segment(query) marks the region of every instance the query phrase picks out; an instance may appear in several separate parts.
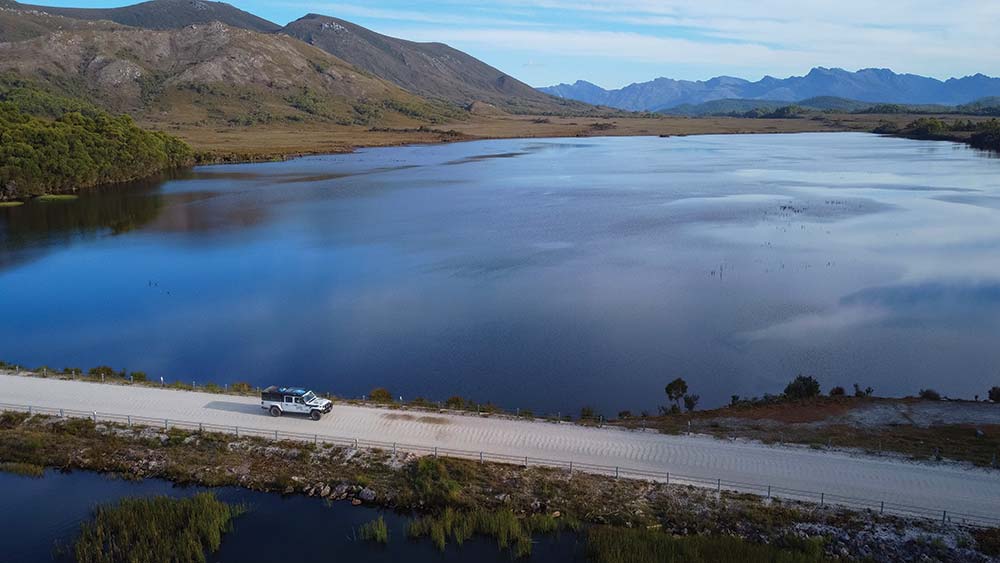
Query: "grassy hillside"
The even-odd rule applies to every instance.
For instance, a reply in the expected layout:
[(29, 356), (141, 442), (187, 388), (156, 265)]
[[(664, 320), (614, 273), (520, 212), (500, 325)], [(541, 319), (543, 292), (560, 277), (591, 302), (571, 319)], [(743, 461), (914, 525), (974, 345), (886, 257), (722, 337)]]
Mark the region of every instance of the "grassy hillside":
[(326, 51), (366, 71), (400, 86), (409, 91), (429, 98), (443, 100), (467, 107), (476, 102), (485, 102), (510, 113), (556, 113), (587, 112), (595, 108), (584, 103), (549, 96), (465, 53), (441, 43), (419, 43), (382, 35), (344, 20), (315, 14), (310, 14), (286, 26), (282, 32)]
[(56, 192), (69, 192), (98, 185), (135, 180), (169, 169), (190, 164), (193, 160), (191, 149), (181, 141), (163, 133), (143, 131), (127, 116), (113, 116), (80, 101), (52, 95), (24, 81), (7, 76), (0, 78), (0, 201), (25, 198)]
[(225, 3), (200, 0), (154, 0), (129, 6), (114, 8), (82, 8), (52, 7), (22, 4), (18, 5), (10, 0), (6, 0), (8, 4), (13, 4), (23, 9), (43, 12), (54, 15), (81, 20), (106, 20), (129, 26), (151, 29), (173, 29), (195, 24), (204, 24), (217, 21), (234, 27), (265, 32), (274, 32), (281, 28), (278, 25)]
[(459, 116), (458, 109), (428, 102), (389, 83), (361, 71), (331, 55), (285, 35), (265, 34), (214, 23), (175, 30), (152, 31), (121, 26), (104, 30), (70, 30), (20, 42), (0, 44), (0, 71), (13, 70), (68, 95), (83, 97), (109, 111), (125, 113), (159, 128), (229, 125), (237, 126), (314, 121), (344, 125), (417, 126)]

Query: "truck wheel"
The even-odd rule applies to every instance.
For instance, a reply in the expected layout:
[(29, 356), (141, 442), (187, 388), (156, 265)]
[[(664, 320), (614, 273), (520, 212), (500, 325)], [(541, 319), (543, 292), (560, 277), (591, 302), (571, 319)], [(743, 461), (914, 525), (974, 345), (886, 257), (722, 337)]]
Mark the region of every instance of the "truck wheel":
[(316, 421), (320, 420), (322, 415), (320, 411), (318, 410), (312, 410), (310, 415), (312, 419), (312, 420)]
[(280, 417), (282, 413), (280, 408), (276, 406), (271, 406), (269, 410), (270, 415), (274, 417)]

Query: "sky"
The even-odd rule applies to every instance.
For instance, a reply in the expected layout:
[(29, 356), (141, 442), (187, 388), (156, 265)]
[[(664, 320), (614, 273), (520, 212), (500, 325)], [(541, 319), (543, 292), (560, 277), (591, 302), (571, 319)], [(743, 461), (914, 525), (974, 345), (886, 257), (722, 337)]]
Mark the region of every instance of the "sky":
[[(781, 77), (806, 74), (814, 66), (856, 69), (874, 67), (941, 78), (979, 73), (1000, 75), (1000, 0), (692, 0), (421, 0), (379, 0), (332, 2), (320, 0), (232, 0), (235, 6), (283, 25), (309, 12), (340, 17), (384, 34), (419, 41), (441, 41), (466, 52), (536, 87), (583, 79), (610, 89), (659, 77), (698, 80), (725, 75), (755, 80), (767, 75)], [(114, 7), (139, 1), (93, 0), (34, 0), (38, 4), (84, 7)]]

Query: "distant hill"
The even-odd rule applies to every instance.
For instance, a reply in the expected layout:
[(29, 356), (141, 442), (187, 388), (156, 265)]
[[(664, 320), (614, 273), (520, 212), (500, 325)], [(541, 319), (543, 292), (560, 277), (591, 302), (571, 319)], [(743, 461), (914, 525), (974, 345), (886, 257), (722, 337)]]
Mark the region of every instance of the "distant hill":
[(0, 42), (21, 41), (45, 35), (54, 31), (80, 29), (89, 29), (94, 30), (115, 28), (117, 24), (105, 21), (93, 21), (73, 19), (29, 9), (10, 0), (0, 0)]
[(282, 32), (322, 49), (355, 66), (422, 96), (448, 101), (466, 107), (475, 102), (485, 102), (510, 113), (538, 113), (593, 110), (584, 104), (547, 95), (467, 54), (441, 43), (419, 43), (382, 35), (344, 20), (315, 14), (310, 14), (285, 26)]
[(716, 100), (762, 100), (788, 102), (819, 97), (833, 97), (852, 100), (873, 100), (882, 103), (959, 105), (989, 96), (1000, 96), (1000, 79), (979, 74), (944, 81), (912, 74), (898, 74), (886, 69), (863, 69), (856, 72), (818, 67), (813, 69), (806, 75), (780, 79), (768, 76), (756, 82), (730, 77), (718, 77), (705, 81), (689, 81), (661, 78), (615, 90), (606, 90), (587, 82), (582, 81), (539, 89), (556, 96), (633, 111), (659, 111), (687, 104), (694, 105)]
[[(151, 29), (175, 29), (194, 24), (202, 24), (217, 21), (233, 27), (264, 32), (274, 32), (280, 29), (278, 25), (225, 3), (200, 0), (154, 0), (133, 5), (116, 8), (75, 8), (51, 7), (22, 4), (18, 6), (23, 9), (41, 11), (50, 14), (82, 20), (106, 20), (129, 26)], [(18, 3), (6, 0), (7, 4), (16, 5)]]
[(830, 96), (821, 96), (792, 102), (767, 100), (726, 99), (709, 101), (699, 104), (685, 104), (660, 111), (665, 114), (695, 116), (740, 114), (755, 110), (773, 110), (793, 104), (807, 110), (851, 112), (863, 111), (878, 104), (873, 103)]
[(160, 122), (168, 125), (221, 123), (245, 125), (275, 121), (325, 121), (338, 124), (373, 125), (380, 124), (417, 125), (442, 120), (453, 110), (426, 101), (387, 82), (360, 71), (328, 53), (282, 34), (265, 34), (213, 23), (172, 30), (153, 31), (121, 26), (113, 29), (65, 31), (25, 41), (0, 44), (0, 72), (11, 71), (33, 80), (55, 92), (82, 97), (112, 112), (126, 112), (146, 122)]

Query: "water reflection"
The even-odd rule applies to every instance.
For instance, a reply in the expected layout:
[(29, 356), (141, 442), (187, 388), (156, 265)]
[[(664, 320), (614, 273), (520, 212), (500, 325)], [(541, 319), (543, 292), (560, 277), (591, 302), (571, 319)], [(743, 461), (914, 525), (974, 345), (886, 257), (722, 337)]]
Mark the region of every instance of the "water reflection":
[(1000, 225), (998, 161), (948, 143), (922, 142), (855, 134), (503, 141), (382, 149), (278, 163), (207, 167), (143, 190), (101, 192), (62, 207), (3, 210), (0, 287), (6, 323), (0, 324), (0, 358), (23, 363), (86, 366), (104, 363), (182, 379), (301, 383), (355, 397), (383, 384), (404, 397), (464, 395), (537, 411), (574, 411), (589, 403), (605, 411), (655, 409), (665, 381), (683, 375), (706, 404), (725, 402), (729, 396), (776, 392), (799, 371), (813, 373), (828, 385), (860, 383), (882, 393), (912, 393), (922, 387), (940, 387), (950, 395), (981, 395), (994, 382), (1000, 352), (992, 341), (1000, 331), (996, 294), (1000, 281)]

